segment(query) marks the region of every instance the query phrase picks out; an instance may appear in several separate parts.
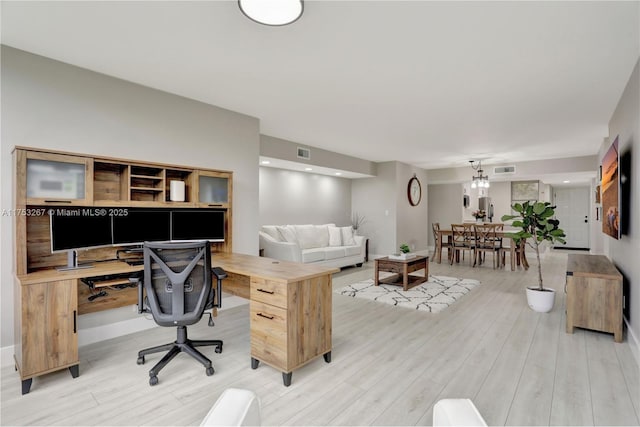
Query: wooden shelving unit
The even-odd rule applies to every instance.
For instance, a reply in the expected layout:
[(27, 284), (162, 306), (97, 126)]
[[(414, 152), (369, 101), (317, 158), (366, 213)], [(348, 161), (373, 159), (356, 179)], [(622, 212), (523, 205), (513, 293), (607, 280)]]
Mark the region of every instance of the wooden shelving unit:
[[(174, 165), (146, 163), (114, 158), (98, 158), (86, 155), (19, 147), (14, 150), (15, 212), (38, 212), (37, 215), (14, 215), (15, 235), (15, 277), (14, 286), (15, 360), (22, 382), (22, 392), (28, 394), (33, 377), (68, 367), (74, 377), (78, 375), (77, 324), (76, 320), (78, 315), (137, 303), (137, 289), (125, 288), (117, 292), (110, 290), (110, 295), (98, 301), (89, 301), (91, 290), (78, 282), (86, 271), (65, 272), (63, 281), (52, 267), (66, 265), (66, 253), (51, 253), (49, 210), (71, 207), (142, 207), (154, 209), (211, 207), (206, 203), (198, 202), (199, 176), (211, 176), (223, 181), (216, 182), (216, 194), (226, 196), (217, 206), (224, 212), (225, 242), (211, 244), (213, 252), (232, 252), (232, 213), (231, 194), (233, 173), (228, 171), (205, 170)], [(95, 262), (90, 274), (95, 275), (140, 271), (142, 266), (133, 267), (115, 260), (118, 247), (103, 247), (79, 251), (79, 262), (90, 260)], [(170, 200), (170, 183), (173, 179), (185, 182), (185, 201), (175, 202)], [(121, 285), (122, 280), (103, 285)]]

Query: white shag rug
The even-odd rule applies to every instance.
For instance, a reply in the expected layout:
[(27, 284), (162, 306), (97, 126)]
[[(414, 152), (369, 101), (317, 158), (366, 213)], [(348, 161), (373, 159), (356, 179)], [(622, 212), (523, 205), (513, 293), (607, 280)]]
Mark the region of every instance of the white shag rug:
[(436, 313), (445, 309), (481, 283), (477, 280), (456, 278), (443, 276), (429, 276), (429, 280), (404, 292), (402, 286), (383, 284), (374, 287), (374, 280), (370, 279), (349, 285), (335, 291), (339, 294), (359, 298), (363, 298), (396, 306)]

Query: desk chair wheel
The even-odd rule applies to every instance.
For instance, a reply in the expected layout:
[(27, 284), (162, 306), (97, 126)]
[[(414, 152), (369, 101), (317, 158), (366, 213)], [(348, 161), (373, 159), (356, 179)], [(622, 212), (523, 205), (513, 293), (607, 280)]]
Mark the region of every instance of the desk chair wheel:
[(149, 380), (150, 387), (158, 384), (158, 377), (156, 376), (151, 376)]
[(216, 345), (215, 352), (216, 353), (222, 353), (222, 345), (218, 345), (217, 347)]
[(210, 367), (206, 368), (206, 375), (208, 376), (212, 376), (214, 373), (215, 372), (213, 367)]
[(144, 364), (145, 362), (145, 357), (143, 356), (141, 356), (137, 358), (137, 364), (140, 365)]

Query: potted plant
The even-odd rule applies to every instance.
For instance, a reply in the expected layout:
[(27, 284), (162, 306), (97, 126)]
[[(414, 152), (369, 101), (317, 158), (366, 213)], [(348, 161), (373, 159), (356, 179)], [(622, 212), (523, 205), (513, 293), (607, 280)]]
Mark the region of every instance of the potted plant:
[(564, 243), (565, 232), (559, 228), (559, 221), (553, 218), (556, 207), (547, 202), (531, 202), (527, 201), (522, 204), (516, 203), (511, 207), (518, 215), (502, 215), (502, 221), (508, 221), (514, 219), (512, 226), (521, 229), (514, 233), (509, 233), (508, 237), (513, 238), (516, 245), (520, 245), (523, 240), (535, 250), (538, 266), (538, 287), (527, 287), (527, 296), (528, 304), (534, 311), (547, 312), (552, 309), (555, 297), (555, 290), (543, 287), (543, 281), (539, 246), (544, 241)]
[(390, 259), (401, 260), (406, 260), (413, 257), (413, 255), (409, 255), (410, 249), (410, 247), (406, 244), (404, 243), (399, 246), (400, 253), (395, 253), (389, 256)]

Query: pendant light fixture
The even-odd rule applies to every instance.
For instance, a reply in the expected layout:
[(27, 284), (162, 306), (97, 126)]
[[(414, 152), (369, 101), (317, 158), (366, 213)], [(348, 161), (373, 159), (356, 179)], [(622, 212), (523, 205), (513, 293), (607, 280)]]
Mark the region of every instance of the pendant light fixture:
[(252, 20), (263, 25), (276, 26), (281, 26), (290, 24), (299, 19), (303, 12), (304, 6), (302, 0), (238, 0), (239, 7), (243, 14)]
[(478, 165), (474, 165), (475, 160), (469, 160), (470, 163), (473, 170), (477, 171), (477, 176), (472, 176), (471, 188), (490, 188), (489, 180), (487, 175), (483, 175), (483, 169), (482, 171), (481, 161), (478, 161)]

